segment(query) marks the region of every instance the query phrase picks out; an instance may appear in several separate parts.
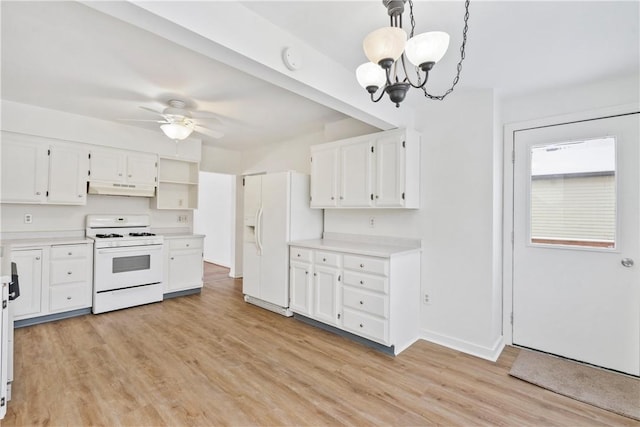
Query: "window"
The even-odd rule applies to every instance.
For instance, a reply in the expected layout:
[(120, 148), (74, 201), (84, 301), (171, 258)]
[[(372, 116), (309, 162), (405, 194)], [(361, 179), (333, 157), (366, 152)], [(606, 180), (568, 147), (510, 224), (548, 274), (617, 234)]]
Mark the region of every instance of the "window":
[(615, 137), (605, 137), (590, 140), (555, 143), (531, 147), (530, 241), (534, 244), (544, 244), (611, 248), (615, 248), (616, 220), (616, 168)]

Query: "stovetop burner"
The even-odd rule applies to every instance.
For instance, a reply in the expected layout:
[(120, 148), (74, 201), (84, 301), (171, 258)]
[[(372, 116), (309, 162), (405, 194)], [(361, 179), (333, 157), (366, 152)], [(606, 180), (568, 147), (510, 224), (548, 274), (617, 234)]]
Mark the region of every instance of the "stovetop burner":
[(155, 234), (154, 233), (144, 232), (135, 232), (133, 233), (129, 233), (129, 236), (137, 237), (144, 236), (155, 236)]
[(111, 234), (96, 234), (95, 237), (100, 238), (122, 238), (123, 236), (124, 235), (113, 233), (109, 233)]

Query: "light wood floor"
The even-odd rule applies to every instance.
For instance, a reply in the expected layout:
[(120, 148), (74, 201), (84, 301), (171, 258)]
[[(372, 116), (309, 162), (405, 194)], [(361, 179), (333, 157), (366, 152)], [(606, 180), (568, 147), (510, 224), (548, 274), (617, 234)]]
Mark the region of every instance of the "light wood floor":
[(632, 420), (583, 404), (507, 376), (518, 349), (507, 348), (496, 364), (422, 341), (394, 358), (335, 335), (242, 302), (241, 281), (227, 278), (227, 270), (207, 263), (203, 293), (116, 312), (85, 316), (16, 330), (15, 386), (3, 426), (52, 425), (84, 426), (231, 425), (513, 425), (576, 426), (599, 425), (640, 425)]

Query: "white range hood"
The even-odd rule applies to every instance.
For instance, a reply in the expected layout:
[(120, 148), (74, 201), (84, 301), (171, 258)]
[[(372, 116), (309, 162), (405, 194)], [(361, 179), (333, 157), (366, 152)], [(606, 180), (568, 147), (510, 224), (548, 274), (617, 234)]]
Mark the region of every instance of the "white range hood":
[(156, 187), (151, 185), (142, 185), (119, 183), (97, 182), (89, 182), (88, 193), (92, 194), (126, 196), (149, 197), (154, 197)]

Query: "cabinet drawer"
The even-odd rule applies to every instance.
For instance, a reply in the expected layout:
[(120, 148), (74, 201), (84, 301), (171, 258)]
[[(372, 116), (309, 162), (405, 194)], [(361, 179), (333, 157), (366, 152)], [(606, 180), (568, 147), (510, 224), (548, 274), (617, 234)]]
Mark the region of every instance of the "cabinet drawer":
[(312, 250), (303, 248), (295, 247), (290, 247), (290, 261), (298, 261), (310, 263), (312, 260)]
[(387, 259), (363, 256), (345, 255), (344, 258), (344, 268), (375, 274), (384, 275), (388, 275), (388, 267), (389, 263)]
[(171, 249), (186, 249), (203, 248), (203, 239), (199, 238), (191, 238), (189, 239), (168, 239), (169, 247)]
[(87, 282), (87, 274), (88, 260), (84, 259), (71, 259), (69, 260), (52, 260), (50, 264), (50, 285), (53, 286), (60, 284), (78, 282)]
[(379, 292), (388, 293), (388, 278), (384, 277), (370, 275), (344, 270), (344, 277), (343, 281), (345, 285), (353, 286), (359, 288), (366, 289)]
[(87, 258), (89, 255), (89, 251), (90, 245), (86, 244), (80, 244), (78, 245), (63, 245), (51, 246), (51, 252), (50, 252), (52, 260), (58, 260), (78, 258)]
[(60, 311), (64, 311), (87, 307), (91, 307), (91, 287), (86, 283), (79, 283), (75, 284), (63, 285), (50, 288), (50, 312)]
[(341, 259), (341, 254), (329, 252), (317, 251), (315, 253), (314, 262), (318, 265), (324, 265), (328, 266), (339, 267)]
[(348, 330), (356, 334), (384, 344), (388, 344), (388, 321), (370, 316), (366, 314), (348, 309), (343, 309), (343, 327)]
[(388, 298), (384, 295), (376, 294), (347, 287), (343, 287), (343, 305), (351, 308), (384, 318), (388, 318)]

